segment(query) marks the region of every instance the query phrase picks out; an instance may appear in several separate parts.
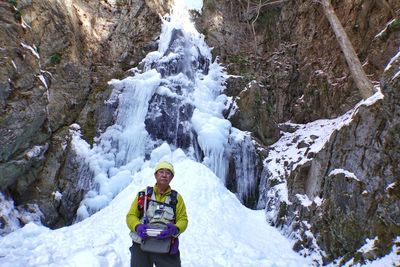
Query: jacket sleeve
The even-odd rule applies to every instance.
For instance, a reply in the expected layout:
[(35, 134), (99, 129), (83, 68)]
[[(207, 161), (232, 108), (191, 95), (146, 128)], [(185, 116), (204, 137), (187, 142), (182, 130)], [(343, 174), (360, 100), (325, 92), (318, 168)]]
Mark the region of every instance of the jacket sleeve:
[(186, 229), (188, 224), (188, 219), (186, 211), (186, 207), (182, 197), (179, 193), (178, 195), (178, 199), (176, 209), (176, 221), (175, 225), (179, 228), (179, 233), (183, 233)]
[(135, 232), (135, 228), (139, 223), (140, 225), (140, 213), (138, 209), (138, 195), (137, 193), (136, 197), (131, 205), (131, 206), (127, 215), (126, 216), (126, 222), (128, 227), (131, 231)]

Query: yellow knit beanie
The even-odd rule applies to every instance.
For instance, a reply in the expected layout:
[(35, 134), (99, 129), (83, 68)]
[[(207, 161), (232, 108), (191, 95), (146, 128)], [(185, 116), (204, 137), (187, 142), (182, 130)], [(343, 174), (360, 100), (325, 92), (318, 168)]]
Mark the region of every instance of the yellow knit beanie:
[(175, 175), (174, 168), (172, 164), (166, 161), (161, 161), (163, 162), (160, 162), (156, 165), (154, 174), (155, 173), (159, 170), (162, 169), (166, 169), (170, 171), (171, 171), (171, 172), (173, 176)]

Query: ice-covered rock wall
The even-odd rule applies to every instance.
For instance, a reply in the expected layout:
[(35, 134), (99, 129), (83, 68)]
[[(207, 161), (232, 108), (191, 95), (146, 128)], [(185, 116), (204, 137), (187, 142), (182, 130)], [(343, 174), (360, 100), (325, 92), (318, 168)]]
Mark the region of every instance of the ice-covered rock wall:
[(197, 32), (186, 11), (182, 9), (175, 9), (172, 15), (164, 18), (157, 51), (150, 52), (142, 61), (138, 68), (132, 69), (132, 75), (122, 80), (111, 80), (109, 84), (113, 89), (107, 104), (116, 106), (114, 124), (109, 126), (96, 140), (92, 148), (81, 138), (78, 131), (74, 136), (74, 147), (83, 165), (87, 165), (91, 172), (86, 172), (78, 179), (91, 181), (84, 183), (90, 186), (78, 210), (78, 219), (84, 218), (107, 205), (112, 198), (129, 183), (132, 175), (144, 166), (155, 164), (161, 157), (174, 162), (172, 151), (178, 149), (209, 167), (224, 183), (233, 184), (232, 188), (243, 202), (251, 198), (254, 204), (256, 197), (257, 170), (253, 165), (256, 161), (255, 148), (248, 133), (242, 132), (232, 127), (230, 122), (222, 115), (230, 100), (223, 94), (227, 74), (222, 66), (216, 60), (212, 61), (211, 50), (204, 41), (204, 37)]

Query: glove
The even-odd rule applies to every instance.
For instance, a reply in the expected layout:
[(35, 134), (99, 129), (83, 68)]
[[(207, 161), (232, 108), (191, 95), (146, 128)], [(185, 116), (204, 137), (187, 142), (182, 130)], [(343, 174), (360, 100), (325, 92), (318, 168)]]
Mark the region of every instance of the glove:
[(176, 254), (178, 252), (179, 244), (179, 240), (178, 238), (174, 238), (171, 245), (170, 252), (168, 252), (172, 255)]
[(158, 239), (162, 239), (167, 238), (172, 236), (176, 236), (178, 233), (179, 232), (177, 227), (173, 224), (172, 223), (168, 223), (167, 226), (167, 228), (162, 231), (157, 237)]
[(140, 224), (138, 225), (137, 225), (135, 229), (136, 229), (137, 234), (140, 238), (144, 239), (148, 238), (147, 229), (150, 227), (146, 224)]

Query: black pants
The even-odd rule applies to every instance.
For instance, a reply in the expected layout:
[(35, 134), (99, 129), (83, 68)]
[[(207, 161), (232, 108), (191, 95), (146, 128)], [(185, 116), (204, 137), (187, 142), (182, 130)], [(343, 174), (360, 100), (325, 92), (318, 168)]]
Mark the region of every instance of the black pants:
[(181, 267), (180, 254), (179, 250), (175, 255), (168, 254), (170, 253), (165, 254), (146, 252), (142, 251), (139, 244), (134, 242), (130, 248), (131, 256), (131, 267), (153, 267), (153, 263), (158, 267)]

